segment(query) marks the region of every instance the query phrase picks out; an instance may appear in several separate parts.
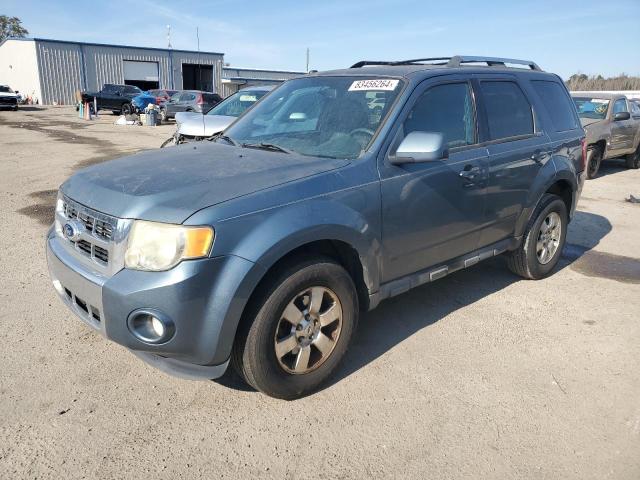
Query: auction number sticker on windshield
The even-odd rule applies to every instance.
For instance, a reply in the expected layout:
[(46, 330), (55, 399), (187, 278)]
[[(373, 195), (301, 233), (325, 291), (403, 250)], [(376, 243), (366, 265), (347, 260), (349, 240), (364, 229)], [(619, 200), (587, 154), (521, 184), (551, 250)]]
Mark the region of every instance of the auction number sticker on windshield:
[(348, 91), (361, 91), (380, 90), (384, 90), (393, 91), (398, 86), (399, 80), (385, 79), (373, 79), (369, 80), (362, 80), (354, 81), (349, 88)]

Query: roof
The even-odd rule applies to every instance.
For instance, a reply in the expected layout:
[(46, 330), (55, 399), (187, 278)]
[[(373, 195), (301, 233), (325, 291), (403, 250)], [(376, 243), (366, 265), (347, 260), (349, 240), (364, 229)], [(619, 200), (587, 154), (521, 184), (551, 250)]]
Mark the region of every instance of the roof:
[(219, 52), (188, 50), (175, 49), (151, 47), (137, 46), (112, 44), (108, 44), (76, 41), (51, 39), (34, 37), (29, 37), (19, 38), (11, 37), (4, 40), (0, 43), (0, 47), (6, 42), (11, 40), (18, 41), (26, 41), (45, 42), (93, 46), (113, 48), (133, 49), (159, 51), (168, 53), (171, 52), (198, 54), (223, 56), (224, 54)]
[(361, 76), (366, 75), (402, 77), (408, 77), (417, 72), (432, 71), (445, 71), (449, 73), (456, 71), (463, 71), (468, 72), (475, 69), (480, 72), (485, 72), (489, 70), (493, 72), (499, 71), (508, 72), (535, 72), (540, 73), (544, 71), (533, 61), (507, 58), (479, 56), (457, 56), (426, 58), (396, 61), (361, 61), (354, 64), (348, 69), (335, 70), (321, 73), (323, 75), (356, 75)]
[(255, 68), (247, 68), (231, 66), (224, 66), (222, 70), (231, 70), (242, 71), (255, 72), (278, 73), (304, 75), (307, 73), (305, 72), (292, 71), (282, 70), (257, 69)]
[(606, 99), (610, 99), (625, 98), (625, 95), (621, 93), (616, 93), (596, 91), (570, 91), (571, 96), (576, 97), (582, 97), (586, 96), (595, 98)]

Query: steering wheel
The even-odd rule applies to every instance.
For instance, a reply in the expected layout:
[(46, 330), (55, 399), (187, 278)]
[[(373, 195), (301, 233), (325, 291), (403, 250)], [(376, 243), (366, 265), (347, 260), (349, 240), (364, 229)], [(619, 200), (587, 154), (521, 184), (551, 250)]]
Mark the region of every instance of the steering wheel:
[(362, 128), (357, 128), (349, 132), (349, 136), (356, 137), (356, 140), (360, 142), (357, 138), (357, 136), (367, 136), (361, 139), (364, 140), (361, 144), (363, 149), (367, 145), (373, 136), (375, 132), (367, 128), (360, 127)]

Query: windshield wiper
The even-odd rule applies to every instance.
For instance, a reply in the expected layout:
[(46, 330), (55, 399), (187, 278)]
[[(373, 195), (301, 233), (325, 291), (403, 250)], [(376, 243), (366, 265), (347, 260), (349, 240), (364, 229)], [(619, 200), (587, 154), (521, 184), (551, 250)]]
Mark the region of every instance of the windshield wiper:
[(222, 134), (222, 132), (219, 133), (209, 138), (209, 141), (216, 141), (220, 139), (225, 141), (229, 143), (234, 146), (240, 146), (239, 143), (232, 138), (226, 135)]
[(247, 148), (253, 148), (279, 152), (289, 154), (293, 153), (293, 151), (278, 145), (270, 143), (260, 142), (262, 143), (246, 143), (242, 144), (242, 147)]

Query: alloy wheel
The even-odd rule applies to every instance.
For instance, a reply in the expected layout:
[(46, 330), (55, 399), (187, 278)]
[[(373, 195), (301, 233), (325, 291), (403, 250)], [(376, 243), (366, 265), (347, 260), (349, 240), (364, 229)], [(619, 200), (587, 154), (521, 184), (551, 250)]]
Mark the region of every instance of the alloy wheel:
[(297, 294), (288, 304), (282, 313), (276, 329), (274, 340), (275, 353), (280, 367), (288, 373), (295, 374), (304, 374), (313, 371), (325, 362), (333, 352), (341, 332), (343, 317), (342, 307), (336, 294), (331, 289), (321, 286), (314, 286)]
[(562, 223), (560, 215), (556, 212), (550, 212), (543, 221), (540, 227), (536, 247), (536, 253), (539, 262), (544, 265), (550, 262), (557, 252), (559, 246), (562, 233)]

